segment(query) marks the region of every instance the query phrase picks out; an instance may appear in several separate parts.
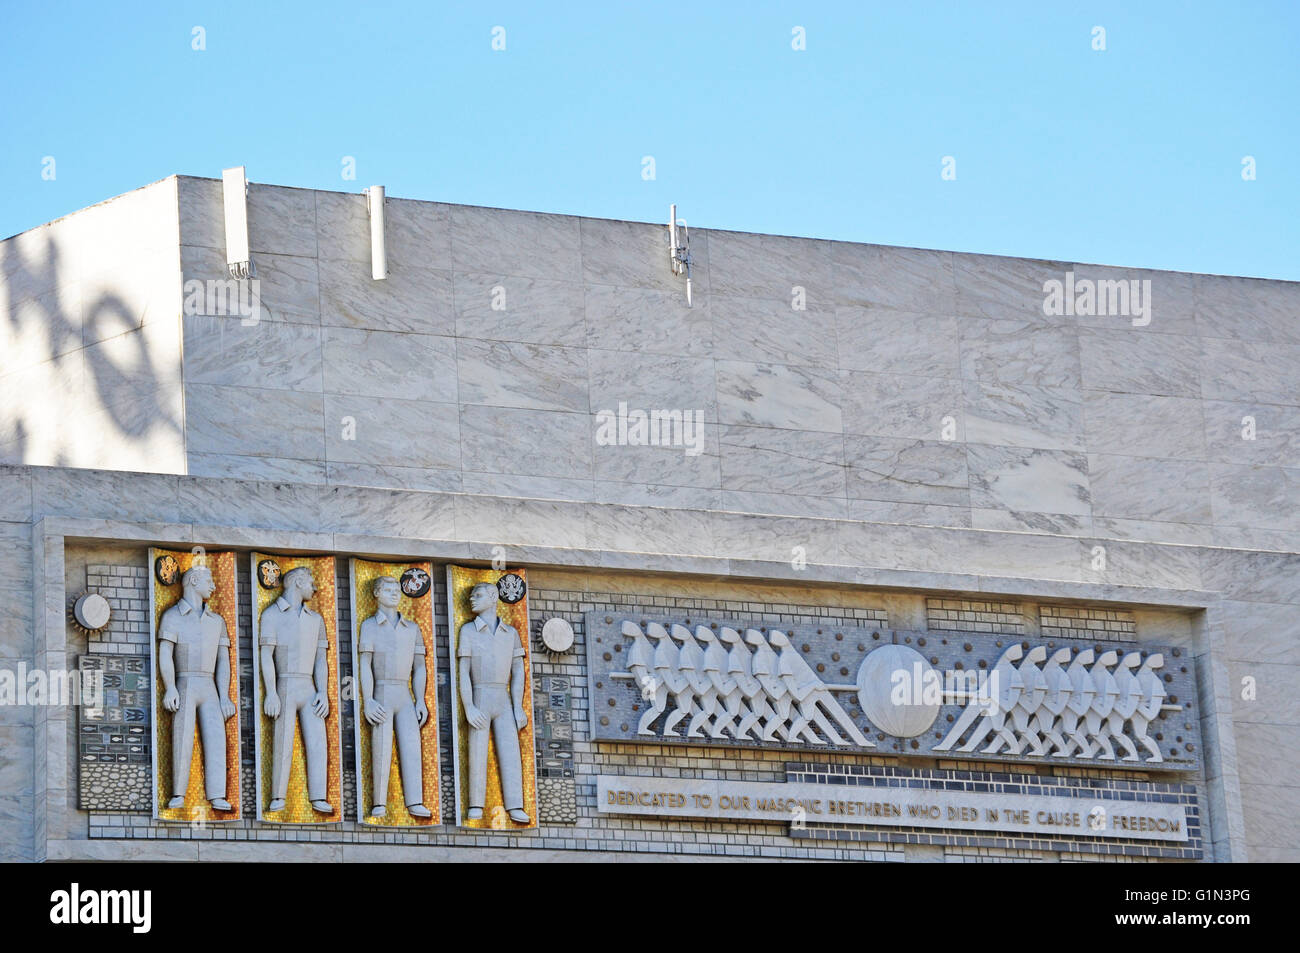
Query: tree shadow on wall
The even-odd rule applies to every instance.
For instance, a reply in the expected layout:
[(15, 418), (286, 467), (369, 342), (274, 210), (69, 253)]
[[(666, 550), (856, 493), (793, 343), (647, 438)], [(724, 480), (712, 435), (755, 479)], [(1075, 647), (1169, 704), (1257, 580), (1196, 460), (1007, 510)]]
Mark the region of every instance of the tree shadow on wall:
[[(159, 401), (160, 391), (168, 383), (180, 389), (179, 376), (165, 383), (149, 351), (143, 326), (147, 320), (169, 320), (154, 300), (137, 316), (120, 296), (107, 291), (90, 302), (82, 300), (82, 321), (70, 319), (60, 299), (61, 284), (80, 298), (81, 286), (73, 281), (54, 236), (48, 236), (43, 253), (25, 259), (15, 238), (0, 243), (0, 272), (6, 287), (8, 331), (15, 336), (32, 334), (32, 325), (39, 322), (43, 355), (26, 358), (10, 353), (0, 358), (0, 380), (48, 364), (52, 379), (79, 381), (84, 397), (72, 403), (54, 425), (59, 431), (52, 435), (35, 411), (42, 401), (59, 400), (59, 395), (10, 391), (6, 406), (0, 406), (0, 463), (67, 467), (76, 457), (75, 444), (85, 439), (87, 426), (96, 428), (92, 435), (97, 444), (120, 446), (124, 452), (111, 454), (108, 459), (130, 461), (129, 468), (147, 472), (159, 469), (162, 461), (150, 460), (143, 453), (161, 437), (171, 436), (180, 442), (184, 425), (169, 401)], [(127, 466), (95, 462), (96, 467), (121, 470)]]

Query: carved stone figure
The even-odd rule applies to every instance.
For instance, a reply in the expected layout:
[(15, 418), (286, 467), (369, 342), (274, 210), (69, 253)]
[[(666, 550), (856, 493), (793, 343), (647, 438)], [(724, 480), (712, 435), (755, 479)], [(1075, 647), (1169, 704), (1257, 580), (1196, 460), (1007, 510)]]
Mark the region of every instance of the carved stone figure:
[(378, 605), (376, 613), (361, 623), (359, 641), (359, 677), (364, 716), (371, 727), (372, 817), (385, 817), (393, 744), (396, 737), (401, 784), (407, 811), (412, 817), (427, 818), (433, 814), (423, 803), (423, 757), (420, 730), (430, 717), (425, 698), (427, 672), (423, 634), (418, 624), (404, 618), (398, 610), (402, 593), (399, 581), (392, 577), (376, 577), (371, 586)]
[(685, 626), (674, 624), (671, 631), (672, 638), (682, 643), (679, 653), (679, 666), (684, 677), (688, 680), (693, 696), (693, 703), (696, 710), (687, 730), (687, 737), (703, 737), (701, 727), (717, 714), (717, 688), (704, 670), (705, 660), (704, 652), (691, 633)]
[(1150, 737), (1147, 730), (1151, 722), (1158, 717), (1167, 696), (1162, 680), (1155, 671), (1163, 667), (1164, 659), (1162, 654), (1156, 653), (1147, 658), (1138, 672), (1136, 678), (1141, 688), (1141, 702), (1131, 718), (1135, 739), (1152, 753), (1149, 762), (1162, 762), (1163, 758), (1158, 743)]
[[(1020, 684), (1020, 692), (1013, 707), (1007, 712), (1008, 720), (1004, 720), (993, 740), (983, 753), (996, 753), (1005, 742), (1011, 755), (1019, 754), (1028, 739), (1028, 731), (1031, 717), (1038, 709), (1046, 695), (1046, 682), (1037, 664), (1046, 658), (1047, 648), (1041, 645), (1030, 648), (1016, 669)], [(1040, 738), (1035, 744), (1035, 754), (1044, 754)]]
[(745, 637), (746, 642), (755, 648), (752, 657), (752, 673), (759, 682), (774, 710), (775, 717), (767, 719), (763, 725), (761, 740), (770, 741), (778, 733), (787, 741), (794, 740), (787, 724), (790, 719), (793, 701), (784, 682), (779, 675), (779, 663), (776, 655), (759, 630), (747, 629)]
[(300, 725), (307, 777), (308, 797), (315, 812), (329, 814), (334, 812), (327, 798), (328, 747), (325, 720), (329, 714), (327, 638), (323, 617), (304, 604), (317, 591), (310, 568), (298, 566), (283, 575), (283, 593), (261, 613), (259, 628), (260, 667), (265, 689), (264, 713), (274, 720), (272, 788), (268, 812), (284, 809), (291, 768), (295, 730)]
[(1030, 742), (1038, 741), (1038, 745), (1032, 753), (1036, 755), (1047, 755), (1047, 743), (1052, 744), (1055, 754), (1065, 749), (1066, 742), (1061, 733), (1062, 717), (1070, 699), (1071, 689), (1070, 677), (1063, 667), (1069, 660), (1072, 653), (1070, 648), (1064, 647), (1056, 650), (1044, 666), (1042, 672), (1046, 687), (1046, 693), (1030, 727)]
[(1108, 719), (1109, 734), (1125, 751), (1122, 760), (1131, 761), (1138, 760), (1137, 746), (1124, 732), (1124, 725), (1136, 712), (1140, 704), (1142, 689), (1133, 671), (1141, 662), (1140, 652), (1130, 652), (1123, 657), (1115, 673), (1118, 692), (1116, 703)]
[(653, 671), (654, 661), (654, 650), (639, 626), (626, 619), (622, 624), (622, 633), (633, 640), (628, 656), (628, 666), (643, 700), (649, 703), (638, 724), (638, 734), (653, 735), (654, 731), (650, 727), (666, 708), (668, 688)]
[(723, 627), (721, 631), (721, 640), (732, 646), (728, 653), (728, 673), (734, 677), (740, 697), (739, 702), (733, 697), (728, 699), (728, 711), (734, 706), (741, 714), (741, 719), (734, 732), (734, 737), (742, 739), (751, 737), (750, 732), (756, 724), (760, 725), (760, 733), (754, 737), (757, 741), (761, 736), (761, 726), (776, 720), (776, 714), (767, 703), (760, 681), (753, 675), (751, 654), (737, 630)]
[(524, 662), (526, 655), (517, 630), (497, 616), (498, 588), (490, 583), (479, 583), (471, 589), (469, 599), (475, 618), (460, 627), (457, 650), (461, 701), (469, 727), (469, 800), (467, 819), (482, 819), (486, 795), (489, 736), (494, 740), (504, 806), (515, 823), (528, 824), (531, 818), (523, 809), (523, 768), (518, 734), (529, 725), (523, 697), (525, 685)]
[(990, 678), (992, 692), (983, 692), (982, 704), (968, 705), (943, 741), (933, 750), (946, 750), (960, 738), (961, 731), (979, 716), (983, 715), (966, 743), (959, 750), (965, 752), (973, 751), (990, 732), (999, 731), (1004, 723), (1008, 713), (1018, 700), (1023, 686), (1015, 663), (1023, 656), (1023, 647), (1018, 643), (1012, 643), (1006, 648), (996, 664)]
[(1117, 682), (1109, 667), (1118, 661), (1117, 651), (1112, 650), (1101, 654), (1089, 671), (1095, 692), (1090, 710), (1085, 717), (1092, 743), (1084, 757), (1091, 757), (1098, 748), (1102, 753), (1097, 756), (1099, 760), (1115, 760), (1114, 750), (1109, 741), (1109, 717), (1119, 694)]
[(656, 655), (656, 670), (666, 682), (676, 707), (666, 720), (663, 729), (664, 735), (677, 736), (676, 725), (694, 712), (695, 686), (684, 670), (694, 666), (689, 656), (684, 660), (680, 649), (662, 626), (656, 623), (650, 623), (647, 628), (651, 635), (660, 640)]
[(696, 639), (703, 647), (703, 672), (712, 684), (712, 697), (714, 701), (713, 725), (709, 735), (714, 738), (723, 738), (727, 729), (734, 729), (734, 720), (738, 711), (732, 712), (728, 706), (721, 713), (717, 709), (721, 706), (727, 706), (732, 695), (737, 693), (736, 679), (728, 671), (728, 651), (708, 626), (698, 625), (696, 629)]
[[(676, 698), (677, 691), (686, 684), (677, 671), (678, 659), (678, 650), (664, 627), (657, 623), (648, 623), (645, 629), (650, 638), (656, 640), (653, 658), (655, 695), (650, 701), (656, 717), (666, 709), (669, 696)], [(683, 712), (680, 717), (674, 718), (676, 711), (665, 720), (663, 734), (677, 734), (668, 730), (669, 720), (674, 724), (689, 712)], [(653, 719), (648, 711), (642, 720), (642, 724), (648, 729)]]
[(163, 613), (159, 629), (158, 667), (164, 686), (163, 708), (172, 713), (172, 797), (166, 805), (170, 810), (183, 807), (189, 783), (196, 721), (202, 746), (205, 796), (214, 810), (231, 812), (232, 806), (225, 798), (227, 782), (225, 721), (236, 714), (237, 707), (229, 695), (230, 678), (229, 641), (225, 619), (210, 610), (207, 603), (216, 589), (211, 571), (202, 565), (192, 567), (182, 576), (182, 598)]
[[(788, 676), (788, 685), (801, 719), (805, 725), (816, 725), (834, 745), (848, 744), (831, 723), (832, 718), (860, 747), (874, 747), (834, 698), (826, 686), (793, 646), (784, 632), (772, 631), (771, 644), (779, 649), (779, 669), (783, 676)], [(797, 734), (792, 726), (791, 735)], [(818, 737), (809, 730), (807, 734)]]
[(1070, 696), (1065, 709), (1061, 712), (1061, 732), (1067, 740), (1065, 745), (1052, 756), (1067, 757), (1076, 749), (1083, 757), (1088, 757), (1092, 747), (1080, 725), (1082, 720), (1091, 709), (1095, 691), (1089, 668), (1093, 663), (1095, 654), (1093, 649), (1088, 648), (1080, 651), (1071, 662), (1066, 673), (1070, 681)]

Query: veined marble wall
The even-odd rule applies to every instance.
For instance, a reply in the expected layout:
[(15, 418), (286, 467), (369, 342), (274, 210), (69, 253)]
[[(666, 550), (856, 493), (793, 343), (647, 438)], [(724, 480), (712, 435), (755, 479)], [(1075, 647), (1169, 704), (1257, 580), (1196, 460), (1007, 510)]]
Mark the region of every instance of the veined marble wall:
[[(249, 194), (252, 255), (262, 287), (259, 321), (183, 312), (183, 281), (225, 278), (220, 182), (178, 176), (0, 243), (6, 360), (0, 367), (0, 461), (37, 467), (0, 471), (0, 585), (18, 608), (0, 623), (3, 658), (39, 658), (48, 615), (65, 611), (26, 594), (55, 570), (36, 526), (44, 519), (112, 520), (128, 540), (181, 541), (276, 533), (281, 547), (490, 560), (494, 544), (516, 547), (518, 562), (806, 580), (829, 584), (1115, 602), (1140, 605), (1205, 607), (1198, 617), (1211, 817), (1245, 817), (1245, 831), (1216, 828), (1215, 840), (1237, 839), (1260, 859), (1300, 859), (1295, 813), (1300, 721), (1290, 700), (1300, 658), (1293, 620), (1300, 593), (1300, 285), (692, 229), (696, 307), (669, 271), (664, 226), (389, 199), (387, 208), (390, 278), (372, 281), (364, 196), (254, 185)], [(1151, 319), (1044, 315), (1045, 281), (1092, 278), (1151, 280)], [(702, 451), (598, 443), (598, 412), (620, 408), (701, 413)], [(0, 711), (18, 752), (40, 722)], [(33, 785), (15, 781), (7, 808), (17, 818), (31, 802)], [(16, 761), (5, 776), (32, 776)]]
[(177, 181), (172, 177), (0, 242), (0, 462), (180, 473), (185, 471), (178, 236)]

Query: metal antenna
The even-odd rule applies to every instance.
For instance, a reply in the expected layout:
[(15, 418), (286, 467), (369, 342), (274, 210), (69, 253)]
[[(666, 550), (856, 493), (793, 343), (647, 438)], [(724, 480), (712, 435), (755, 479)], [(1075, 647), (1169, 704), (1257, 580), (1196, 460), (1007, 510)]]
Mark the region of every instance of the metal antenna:
[(689, 234), (687, 224), (683, 221), (679, 222), (676, 211), (676, 204), (671, 204), (670, 209), (669, 236), (670, 246), (670, 266), (673, 274), (679, 276), (684, 274), (686, 278), (686, 301), (688, 308), (692, 306), (691, 258), (689, 250)]

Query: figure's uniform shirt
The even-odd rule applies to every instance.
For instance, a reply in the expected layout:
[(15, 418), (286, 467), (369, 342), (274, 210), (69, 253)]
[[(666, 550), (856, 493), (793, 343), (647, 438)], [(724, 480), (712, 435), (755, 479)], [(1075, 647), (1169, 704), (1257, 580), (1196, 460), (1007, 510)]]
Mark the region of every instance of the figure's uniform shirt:
[(214, 613), (204, 603), (201, 613), (182, 597), (176, 604), (164, 612), (160, 627), (159, 639), (174, 643), (175, 669), (178, 675), (198, 674), (214, 675), (218, 650), (229, 647), (226, 623), (222, 617)]
[(509, 683), (513, 660), (525, 658), (525, 649), (521, 643), (518, 631), (498, 617), (495, 628), (491, 631), (480, 616), (461, 627), (457, 654), (458, 658), (469, 658), (471, 663), (470, 674), (472, 684), (476, 687), (483, 685), (505, 685)]
[(273, 647), (277, 675), (312, 675), (318, 648), (329, 648), (322, 616), (304, 605), (298, 613), (293, 612), (290, 603), (281, 596), (262, 613), (259, 635), (260, 645)]
[(410, 681), (415, 656), (424, 656), (426, 652), (422, 632), (419, 626), (396, 613), (396, 623), (391, 623), (383, 612), (378, 613), (362, 622), (358, 648), (361, 654), (372, 653), (372, 672), (377, 681)]

